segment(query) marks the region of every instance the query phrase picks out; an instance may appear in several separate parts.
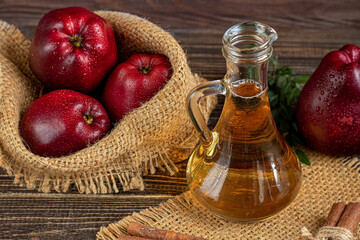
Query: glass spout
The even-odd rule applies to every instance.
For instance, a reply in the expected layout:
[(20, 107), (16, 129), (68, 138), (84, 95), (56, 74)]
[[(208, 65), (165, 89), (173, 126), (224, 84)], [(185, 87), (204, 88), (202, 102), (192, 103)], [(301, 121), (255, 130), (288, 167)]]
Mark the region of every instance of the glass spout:
[(267, 72), (268, 60), (272, 54), (273, 49), (272, 44), (277, 38), (277, 34), (275, 30), (268, 26), (257, 22), (248, 22), (239, 24), (233, 26), (225, 32), (222, 40), (223, 44), (223, 54), (226, 60), (227, 72), (224, 78), (224, 82), (231, 85), (233, 81), (244, 80), (249, 80), (253, 81), (260, 86), (264, 92), (267, 88)]
[(268, 60), (272, 53), (272, 44), (277, 38), (277, 34), (275, 30), (267, 25), (256, 22), (247, 22), (239, 24), (233, 26), (226, 31), (223, 37), (223, 53), (224, 57), (230, 60), (235, 63), (259, 63)]

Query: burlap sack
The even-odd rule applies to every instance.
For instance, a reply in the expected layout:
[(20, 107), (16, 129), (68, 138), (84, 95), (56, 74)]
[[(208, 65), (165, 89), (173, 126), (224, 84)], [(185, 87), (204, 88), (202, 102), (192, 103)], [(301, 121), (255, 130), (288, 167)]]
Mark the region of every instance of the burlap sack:
[[(190, 148), (194, 146), (196, 140), (195, 131), (185, 109), (185, 99), (190, 90), (201, 82), (199, 77), (192, 74), (183, 51), (177, 42), (170, 34), (148, 21), (133, 15), (119, 12), (99, 11), (98, 14), (109, 21), (113, 27), (119, 48), (119, 55), (124, 59), (135, 53), (141, 52), (165, 54), (169, 59), (173, 68), (173, 75), (164, 88), (149, 101), (129, 114), (106, 136), (96, 143), (82, 150), (68, 156), (56, 158), (42, 157), (32, 154), (23, 143), (18, 130), (19, 121), (27, 106), (39, 96), (42, 86), (30, 71), (27, 60), (30, 43), (16, 28), (4, 22), (0, 23), (0, 155), (0, 166), (6, 169), (9, 174), (15, 176), (15, 182), (30, 188), (37, 188), (41, 191), (48, 192), (52, 190), (66, 192), (73, 183), (80, 193), (104, 193), (119, 192), (119, 185), (123, 190), (136, 189), (144, 189), (142, 175), (155, 172), (156, 168), (165, 168), (171, 175), (178, 170), (171, 159), (172, 154), (178, 159), (183, 159), (187, 157)], [(203, 103), (203, 111), (207, 119), (215, 102), (212, 97)]]

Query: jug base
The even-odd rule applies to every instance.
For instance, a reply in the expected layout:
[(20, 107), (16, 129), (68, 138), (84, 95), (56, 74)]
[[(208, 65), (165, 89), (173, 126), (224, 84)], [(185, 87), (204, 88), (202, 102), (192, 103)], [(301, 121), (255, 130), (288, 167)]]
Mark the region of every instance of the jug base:
[(221, 215), (213, 211), (209, 210), (212, 214), (222, 219), (233, 222), (240, 223), (254, 223), (266, 221), (274, 217), (280, 213), (276, 213), (273, 215), (262, 218), (260, 218), (252, 220), (245, 220), (229, 218)]

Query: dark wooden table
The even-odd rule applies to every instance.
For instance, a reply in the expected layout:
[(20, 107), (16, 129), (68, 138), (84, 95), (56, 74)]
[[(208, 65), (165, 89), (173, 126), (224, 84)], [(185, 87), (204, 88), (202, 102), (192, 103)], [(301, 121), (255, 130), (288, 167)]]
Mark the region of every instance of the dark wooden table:
[[(221, 38), (226, 29), (236, 23), (247, 20), (254, 20), (266, 23), (275, 28), (280, 37), (274, 44), (275, 54), (279, 56), (280, 63), (291, 66), (298, 74), (311, 74), (326, 53), (348, 43), (360, 45), (360, 1), (356, 0), (333, 1), (321, 0), (286, 1), (282, 0), (222, 1), (179, 0), (169, 1), (163, 0), (133, 1), (109, 0), (50, 1), (38, 0), (1, 0), (0, 5), (0, 19), (15, 25), (30, 39), (40, 18), (51, 9), (72, 6), (81, 6), (94, 10), (114, 10), (130, 12), (146, 18), (172, 33), (186, 51), (192, 70), (209, 79), (221, 78), (225, 72), (225, 62), (221, 52)], [(179, 164), (181, 171), (175, 176), (167, 176), (160, 172), (154, 175), (145, 177), (146, 186), (144, 192), (134, 191), (110, 195), (83, 195), (72, 192), (65, 194), (52, 193), (46, 194), (13, 185), (13, 178), (0, 168), (0, 239), (94, 239), (99, 228), (133, 213), (158, 204), (187, 190), (184, 170), (187, 162)], [(210, 122), (215, 125), (216, 117), (222, 108), (218, 107)]]

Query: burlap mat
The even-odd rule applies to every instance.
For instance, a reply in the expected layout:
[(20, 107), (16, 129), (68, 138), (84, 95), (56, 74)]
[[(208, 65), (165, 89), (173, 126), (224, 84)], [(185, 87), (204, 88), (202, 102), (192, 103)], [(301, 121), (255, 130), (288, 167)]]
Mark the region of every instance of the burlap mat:
[[(356, 158), (338, 158), (329, 156), (306, 150), (307, 153), (311, 160), (312, 166), (308, 166), (302, 165), (304, 177), (301, 190), (297, 198), (287, 208), (271, 219), (262, 222), (254, 223), (238, 223), (224, 220), (215, 216), (197, 202), (188, 191), (161, 204), (157, 207), (147, 209), (138, 213), (132, 215), (101, 229), (97, 235), (97, 239), (116, 240), (118, 235), (125, 234), (128, 223), (132, 221), (138, 222), (158, 228), (205, 237), (211, 240), (244, 239), (301, 239), (301, 228), (306, 227), (313, 233), (323, 225), (333, 203), (340, 201), (360, 201), (360, 161)], [(354, 239), (360, 239), (360, 229)]]
[[(43, 157), (32, 154), (23, 143), (19, 134), (18, 126), (21, 116), (29, 104), (38, 97), (42, 87), (30, 70), (27, 59), (30, 42), (23, 36), (19, 30), (0, 20), (0, 166), (6, 169), (9, 175), (15, 176), (14, 182), (28, 188), (36, 188), (40, 191), (47, 192), (53, 190), (66, 193), (71, 185), (81, 193), (112, 193), (124, 190), (144, 188), (142, 175), (155, 172), (159, 168), (173, 175), (177, 170), (173, 160), (186, 158), (197, 140), (194, 136), (195, 130), (186, 112), (185, 101), (187, 95), (191, 89), (200, 84), (201, 79), (192, 73), (188, 65), (185, 53), (172, 35), (147, 20), (127, 13), (104, 11), (95, 12), (108, 20), (114, 29), (121, 61), (133, 54), (142, 52), (163, 54), (169, 58), (173, 69), (172, 77), (163, 88), (150, 100), (129, 114), (106, 136), (96, 143), (82, 150), (68, 156), (55, 158)], [(206, 119), (215, 105), (215, 98), (207, 98), (201, 106)]]

